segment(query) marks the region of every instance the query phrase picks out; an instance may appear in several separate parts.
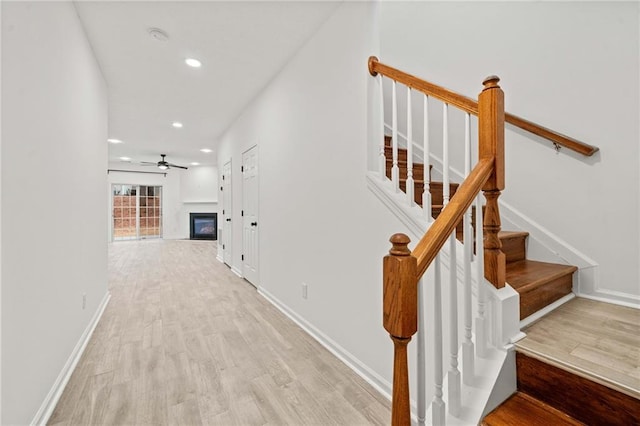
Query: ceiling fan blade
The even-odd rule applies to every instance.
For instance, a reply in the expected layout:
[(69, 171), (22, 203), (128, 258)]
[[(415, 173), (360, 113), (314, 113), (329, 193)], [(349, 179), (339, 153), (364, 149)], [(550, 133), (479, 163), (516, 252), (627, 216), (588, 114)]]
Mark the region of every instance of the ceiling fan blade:
[(139, 164), (144, 165), (152, 165), (157, 166), (157, 162), (152, 162), (143, 161), (139, 162)]
[(187, 167), (181, 166), (174, 164), (170, 163), (166, 164), (171, 167), (173, 167), (187, 170), (189, 168)]

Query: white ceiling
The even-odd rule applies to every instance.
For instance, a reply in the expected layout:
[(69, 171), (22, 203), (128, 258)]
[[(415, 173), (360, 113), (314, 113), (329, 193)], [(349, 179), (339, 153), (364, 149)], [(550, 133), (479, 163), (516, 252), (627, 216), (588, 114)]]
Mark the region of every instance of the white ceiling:
[[(167, 154), (167, 161), (187, 166), (192, 162), (216, 165), (216, 144), (221, 135), (247, 106), (337, 7), (337, 2), (281, 2), (261, 1), (255, 2), (233, 1), (170, 2), (162, 1), (118, 2), (108, 1), (86, 2), (76, 2), (77, 10), (104, 75), (109, 89), (109, 137), (123, 140), (123, 144), (109, 144), (109, 161), (118, 161), (121, 156), (132, 157), (132, 162), (160, 160), (160, 154)], [(170, 38), (166, 41), (159, 41), (148, 35), (148, 28), (161, 28)], [(202, 63), (202, 68), (189, 68), (183, 61), (188, 57), (198, 58)], [(183, 122), (184, 127), (178, 130), (170, 125), (175, 121)], [(210, 154), (201, 153), (200, 148), (210, 148), (215, 151)]]

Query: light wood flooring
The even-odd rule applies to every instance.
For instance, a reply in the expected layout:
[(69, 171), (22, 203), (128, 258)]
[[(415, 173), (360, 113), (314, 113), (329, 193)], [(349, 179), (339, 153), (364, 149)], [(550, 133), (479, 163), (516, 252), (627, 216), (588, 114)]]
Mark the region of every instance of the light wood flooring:
[(527, 334), (526, 338), (517, 343), (518, 350), (524, 353), (556, 365), (636, 398), (640, 400), (640, 310), (581, 298), (577, 298), (570, 301), (523, 330)]
[(54, 425), (162, 425), (166, 424), (195, 425), (358, 425), (390, 423), (389, 402), (257, 293), (251, 285), (233, 275), (227, 267), (216, 261), (216, 243), (192, 241), (115, 242), (109, 249), (109, 284), (112, 298), (61, 398), (49, 422)]

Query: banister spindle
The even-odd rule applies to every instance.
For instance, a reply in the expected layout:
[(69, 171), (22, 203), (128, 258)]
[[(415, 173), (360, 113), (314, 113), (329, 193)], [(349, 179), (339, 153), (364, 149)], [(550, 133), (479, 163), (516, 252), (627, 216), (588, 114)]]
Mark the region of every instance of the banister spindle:
[[(470, 208), (464, 213), (463, 224), (464, 266), (464, 339), (462, 345), (463, 381), (466, 385), (472, 384), (474, 375), (474, 345), (472, 339), (472, 309), (471, 264), (473, 251), (474, 239), (472, 224), (472, 209)], [(470, 114), (466, 112), (465, 117), (465, 178), (471, 173), (471, 147), (470, 124)]]
[(417, 345), (417, 410), (418, 426), (424, 426), (426, 418), (426, 382), (427, 378), (426, 371), (426, 331), (424, 297), (424, 292), (425, 280), (424, 277), (418, 281), (418, 320)]
[(445, 414), (446, 410), (446, 405), (443, 399), (443, 358), (442, 349), (443, 345), (442, 326), (442, 306), (441, 283), (442, 279), (441, 268), (441, 259), (440, 254), (437, 254), (434, 260), (434, 313), (433, 317), (434, 329), (433, 337), (434, 357), (434, 398), (432, 402), (432, 425), (444, 425), (446, 420)]
[(483, 222), (483, 213), (481, 196), (479, 193), (475, 200), (476, 214), (476, 222), (475, 237), (476, 247), (476, 264), (478, 281), (477, 292), (477, 315), (475, 323), (476, 325), (476, 354), (480, 357), (487, 357), (488, 337), (486, 332), (487, 328), (485, 313), (486, 293), (484, 275), (484, 256), (483, 233), (483, 227), (479, 225)]
[(443, 209), (449, 201), (450, 197), (449, 162), (449, 142), (448, 119), (448, 104), (444, 103), (443, 106), (443, 152), (442, 156), (443, 160), (442, 168), (443, 178)]
[(449, 237), (449, 250), (450, 254), (449, 273), (449, 349), (450, 359), (448, 375), (448, 404), (449, 412), (456, 418), (459, 414), (461, 402), (461, 381), (460, 372), (458, 366), (458, 348), (459, 344), (458, 335), (458, 313), (457, 270), (457, 261), (456, 250), (457, 242), (455, 229)]
[(414, 189), (413, 166), (413, 150), (412, 127), (412, 116), (411, 93), (411, 88), (407, 85), (407, 170), (406, 189), (406, 193), (409, 205), (413, 206), (415, 198), (414, 197)]
[(390, 239), (392, 246), (388, 255), (383, 258), (383, 324), (394, 343), (394, 361), (392, 407), (392, 426), (407, 426), (411, 425), (407, 353), (407, 346), (417, 329), (418, 290), (417, 283), (417, 263), (416, 258), (412, 256), (408, 246), (410, 238), (403, 234), (394, 234)]
[(504, 93), (498, 84), (499, 78), (495, 76), (489, 76), (483, 82), (484, 88), (478, 98), (479, 138), (479, 159), (492, 159), (494, 163), (494, 170), (483, 187), (483, 192), (487, 201), (483, 226), (484, 230), (484, 256), (485, 276), (497, 289), (505, 286), (506, 266), (505, 254), (501, 250), (501, 244), (498, 234), (501, 228), (501, 224), (498, 203), (498, 199), (505, 186), (504, 137)]
[(399, 181), (398, 152), (398, 133), (397, 110), (397, 97), (396, 88), (397, 84), (394, 79), (392, 82), (392, 156), (393, 160), (391, 172), (392, 178), (393, 187), (396, 192), (400, 192)]
[(423, 177), (424, 181), (422, 203), (425, 219), (429, 222), (433, 221), (432, 212), (432, 203), (430, 191), (430, 158), (429, 125), (429, 113), (428, 106), (429, 96), (424, 94), (423, 99)]
[(379, 170), (380, 178), (383, 182), (386, 178), (386, 167), (385, 144), (385, 136), (384, 113), (384, 98), (383, 81), (383, 77), (381, 73), (378, 80), (379, 81), (380, 111), (380, 118), (382, 130), (382, 138), (380, 142), (379, 153)]

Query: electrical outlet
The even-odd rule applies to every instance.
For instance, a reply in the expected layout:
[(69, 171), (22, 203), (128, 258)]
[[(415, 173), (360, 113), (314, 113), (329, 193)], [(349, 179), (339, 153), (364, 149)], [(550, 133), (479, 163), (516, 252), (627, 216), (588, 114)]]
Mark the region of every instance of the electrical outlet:
[(307, 284), (303, 282), (302, 285), (302, 297), (303, 299), (307, 299), (308, 295), (308, 286)]
[(83, 310), (86, 309), (86, 297), (87, 299), (86, 293), (83, 293), (82, 302), (82, 308)]

